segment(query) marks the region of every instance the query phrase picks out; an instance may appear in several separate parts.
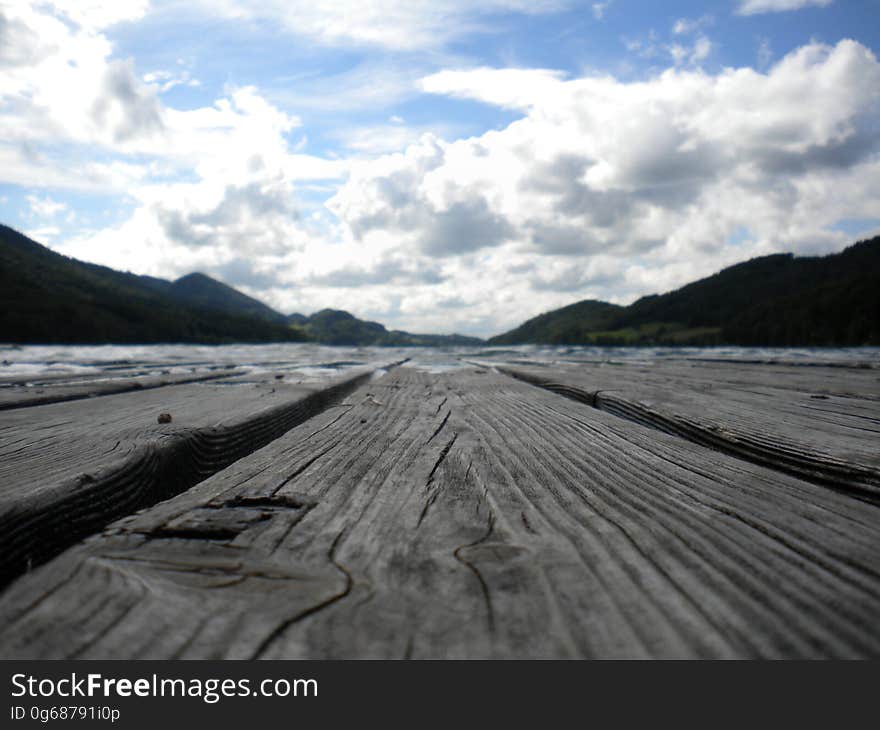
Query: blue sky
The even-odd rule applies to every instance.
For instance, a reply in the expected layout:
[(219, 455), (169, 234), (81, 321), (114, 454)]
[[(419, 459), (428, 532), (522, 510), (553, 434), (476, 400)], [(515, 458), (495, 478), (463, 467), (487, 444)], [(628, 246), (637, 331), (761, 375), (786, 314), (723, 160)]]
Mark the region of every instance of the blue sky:
[(169, 279), (199, 269), (288, 312), (337, 307), (408, 330), (493, 334), (545, 310), (587, 297), (626, 303), (643, 294), (667, 290), (745, 258), (782, 250), (810, 254), (832, 252), (880, 229), (880, 63), (876, 0), (567, 1), (333, 0), (0, 0), (0, 219), (67, 255)]

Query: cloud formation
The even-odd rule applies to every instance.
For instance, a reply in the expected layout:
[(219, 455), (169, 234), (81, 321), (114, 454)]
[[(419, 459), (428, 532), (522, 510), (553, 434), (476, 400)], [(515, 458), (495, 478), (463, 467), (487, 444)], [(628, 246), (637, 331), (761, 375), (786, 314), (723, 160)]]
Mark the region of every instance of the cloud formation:
[(105, 0), (46, 0), (44, 4), (50, 7), (80, 27), (92, 30), (100, 30), (121, 22), (140, 20), (145, 15), (150, 5), (150, 0), (114, 0), (110, 3)]
[[(17, 186), (27, 230), (72, 256), (167, 278), (198, 270), (213, 274), (286, 312), (336, 307), (407, 330), (493, 334), (544, 310), (589, 297), (621, 302), (674, 287), (751, 256), (782, 250), (821, 254), (849, 243), (845, 221), (880, 221), (880, 65), (869, 49), (853, 41), (800, 47), (773, 64), (768, 39), (761, 40), (762, 69), (719, 67), (725, 48), (721, 18), (662, 18), (671, 34), (638, 31), (629, 56), (641, 69), (580, 76), (550, 68), (467, 68), (447, 47), (469, 34), (489, 32), (513, 16), (560, 11), (574, 3), (500, 0), (475, 5), (461, 0), (336, 2), (224, 0), (209, 7), (253, 40), (269, 27), (287, 43), (328, 46), (343, 56), (372, 59), (284, 77), (269, 90), (239, 83), (213, 86), (195, 63), (137, 65), (114, 48), (112, 30), (149, 13), (201, 12), (181, 0), (52, 1), (12, 4), (0, 2), (0, 180)], [(803, 0), (751, 0), (729, 6), (747, 14), (806, 6)], [(115, 215), (98, 221), (69, 191), (99, 199)], [(305, 154), (307, 136), (323, 139), (326, 155)], [(371, 117), (345, 120), (352, 109), (370, 109)], [(593, 27), (592, 2), (580, 7)], [(491, 130), (462, 139), (470, 129)]]
[[(314, 227), (303, 215), (296, 188), (300, 182), (337, 179), (344, 174), (346, 163), (297, 153), (290, 138), (300, 126), (300, 119), (277, 108), (252, 87), (228, 87), (212, 105), (186, 109), (171, 108), (161, 100), (162, 87), (181, 78), (160, 70), (139, 78), (130, 59), (114, 58), (112, 45), (101, 29), (118, 22), (139, 18), (147, 3), (134, 1), (116, 3), (54, 1), (51, 6), (19, 5), (0, 11), (0, 35), (4, 41), (0, 79), (0, 180), (45, 189), (85, 189), (114, 195), (131, 213), (115, 225), (93, 228), (83, 227), (58, 245), (68, 255), (140, 272), (172, 277), (194, 270), (228, 274), (258, 293), (258, 285), (286, 283), (300, 270), (294, 263), (314, 234)], [(63, 210), (50, 197), (29, 196), (30, 213), (45, 219)], [(46, 227), (31, 230), (48, 235)]]
[(779, 12), (797, 10), (808, 6), (826, 7), (832, 4), (833, 0), (740, 0), (737, 12), (742, 15), (749, 15), (772, 12)]
[(354, 3), (337, 0), (195, 0), (212, 13), (241, 21), (271, 22), (293, 34), (307, 37), (320, 44), (376, 46), (392, 50), (407, 50), (439, 48), (467, 34), (497, 32), (497, 25), (491, 21), (500, 14), (509, 13), (533, 15), (557, 12), (571, 4), (568, 0), (548, 0), (538, 3), (528, 0), (484, 0), (478, 3), (465, 0), (358, 0)]
[[(533, 291), (531, 312), (519, 310), (510, 322), (543, 307), (571, 301), (573, 294), (623, 300), (629, 295), (666, 289), (750, 256), (777, 250), (826, 251), (840, 247), (845, 237), (832, 227), (839, 219), (877, 214), (876, 194), (880, 185), (880, 64), (867, 48), (850, 40), (830, 47), (814, 43), (792, 52), (764, 74), (749, 68), (726, 69), (715, 75), (702, 71), (669, 70), (646, 81), (627, 83), (608, 77), (564, 78), (542, 70), (482, 69), (441, 73), (423, 80), (424, 89), (525, 112), (523, 117), (502, 130), (451, 143), (428, 135), (405, 151), (353, 169), (352, 175), (328, 204), (356, 239), (366, 246), (391, 239), (415, 255), (439, 261), (451, 255), (480, 267), (481, 277), (502, 282), (512, 274), (528, 281)], [(485, 295), (483, 311), (504, 320), (507, 303)]]

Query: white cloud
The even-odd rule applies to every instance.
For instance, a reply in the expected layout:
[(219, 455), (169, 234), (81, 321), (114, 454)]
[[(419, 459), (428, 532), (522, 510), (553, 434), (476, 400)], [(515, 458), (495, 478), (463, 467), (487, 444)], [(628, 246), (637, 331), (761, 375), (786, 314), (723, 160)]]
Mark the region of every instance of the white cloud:
[(354, 66), (337, 73), (308, 72), (287, 77), (266, 93), (274, 103), (305, 112), (323, 113), (335, 121), (339, 114), (354, 111), (372, 111), (391, 108), (417, 96), (420, 92), (419, 81), (432, 67), (421, 61), (409, 58), (405, 61), (389, 56), (376, 60), (372, 56)]
[(160, 93), (164, 93), (178, 86), (184, 86), (195, 87), (200, 86), (200, 81), (191, 77), (189, 71), (176, 72), (160, 70), (144, 74), (143, 81), (148, 84), (152, 84), (156, 86)]
[[(164, 108), (167, 130), (165, 149), (153, 151), (173, 174), (153, 175), (127, 188), (135, 206), (129, 218), (116, 227), (74, 236), (63, 244), (65, 254), (129, 270), (161, 276), (174, 276), (198, 270), (218, 276), (255, 294), (261, 288), (291, 284), (299, 269), (297, 259), (312, 240), (319, 240), (322, 232), (304, 218), (305, 209), (296, 194), (299, 182), (339, 179), (345, 173), (347, 163), (292, 152), (286, 135), (298, 127), (298, 120), (276, 109), (251, 88), (232, 89), (212, 106), (186, 111)], [(182, 182), (179, 178), (184, 171), (192, 179)]]
[(706, 36), (702, 36), (696, 40), (690, 58), (690, 62), (695, 65), (709, 57), (713, 47), (712, 43)]
[(594, 2), (592, 5), (592, 11), (595, 19), (599, 20), (603, 19), (606, 11), (611, 4), (611, 0), (604, 2)]
[(693, 44), (689, 46), (676, 43), (669, 45), (667, 49), (675, 65), (679, 66), (684, 64), (688, 64), (692, 66), (698, 66), (710, 56), (713, 50), (714, 46), (708, 37), (701, 35), (694, 40)]
[(811, 6), (825, 7), (831, 4), (834, 0), (741, 0), (737, 10), (738, 14), (744, 15), (748, 15), (772, 12), (778, 12), (795, 10)]
[(35, 240), (46, 242), (52, 242), (60, 233), (60, 229), (56, 226), (43, 226), (38, 228), (28, 229), (24, 234)]
[(89, 27), (73, 26), (46, 12), (39, 12), (29, 5), (15, 5), (1, 10), (6, 22), (15, 26), (15, 32), (7, 32), (2, 40), (7, 54), (19, 60), (0, 72), (0, 138), (7, 143), (50, 141), (66, 141), (125, 151), (134, 151), (161, 138), (164, 128), (161, 106), (153, 90), (134, 76), (130, 60), (110, 59), (112, 47), (106, 37)]
[(273, 22), (293, 34), (308, 37), (319, 43), (331, 45), (355, 44), (399, 50), (409, 50), (438, 48), (460, 37), (478, 32), (498, 32), (496, 16), (504, 13), (539, 14), (556, 12), (570, 4), (570, 0), (549, 0), (539, 3), (522, 0), (487, 0), (477, 3), (466, 0), (330, 0), (195, 0), (211, 13), (240, 21)]
[[(746, 68), (709, 73), (699, 67), (714, 51), (701, 19), (681, 26), (672, 46), (650, 33), (636, 51), (663, 60), (678, 55), (678, 67), (634, 84), (609, 77), (570, 78), (554, 69), (478, 69), (431, 72), (392, 53), (330, 78), (294, 78), (286, 90), (228, 86), (197, 108), (175, 108), (162, 93), (195, 80), (185, 70), (143, 69), (117, 56), (103, 29), (146, 13), (146, 2), (65, 4), (19, 5), (9, 8), (0, 4), (0, 180), (28, 188), (35, 235), (70, 255), (144, 273), (170, 277), (199, 269), (215, 275), (287, 312), (334, 305), (409, 330), (491, 334), (536, 313), (586, 296), (625, 302), (641, 294), (667, 289), (747, 257), (776, 250), (825, 251), (840, 247), (847, 238), (833, 226), (842, 218), (880, 219), (880, 161), (878, 157), (879, 63), (857, 42), (800, 48), (763, 73)], [(342, 3), (224, 0), (216, 12), (246, 23), (262, 23), (327, 44), (362, 44), (396, 50), (431, 49), (430, 62), (459, 68), (461, 61), (436, 50), (454, 37), (487, 29), (496, 11), (533, 12), (526, 0), (501, 0), (479, 5), (455, 1)], [(423, 92), (477, 101), (517, 113), (520, 118), (503, 128), (461, 140), (456, 129), (404, 120), (383, 109)], [(62, 234), (59, 188), (113, 191), (118, 203), (112, 227)], [(303, 124), (292, 108), (311, 119), (324, 113), (379, 108), (372, 124), (319, 129), (321, 138), (340, 142), (358, 158), (336, 160), (307, 155)], [(153, 0), (160, 9), (185, 5), (177, 0)], [(554, 3), (534, 6), (543, 13), (563, 6)]]
[(68, 18), (79, 26), (96, 30), (102, 29), (122, 22), (140, 20), (146, 13), (150, 4), (149, 0), (73, 0), (45, 0), (43, 4), (47, 5)]
[[(661, 42), (658, 33), (652, 29), (644, 40), (623, 38), (623, 42), (628, 51), (637, 54), (640, 58), (658, 61), (665, 58), (675, 66), (689, 65), (696, 66), (707, 59), (715, 48), (715, 44), (704, 34), (700, 33), (689, 43), (683, 38), (679, 41), (666, 44)], [(677, 20), (672, 29), (673, 35), (681, 37), (696, 34), (700, 27), (708, 24), (712, 21), (708, 15), (696, 21), (690, 21), (683, 19)]]
[(424, 125), (417, 126), (405, 125), (404, 121), (398, 117), (390, 119), (388, 124), (382, 124), (370, 126), (344, 127), (336, 130), (328, 134), (331, 138), (340, 142), (345, 149), (354, 153), (370, 155), (387, 153), (401, 150), (414, 143), (425, 134), (434, 131), (445, 125), (437, 125), (435, 130)]
[[(145, 4), (130, 3), (101, 14), (107, 3), (64, 4), (64, 20), (51, 13), (60, 3), (50, 8), (22, 4), (1, 12), (15, 27), (9, 41), (22, 44), (3, 56), (7, 63), (0, 71), (0, 180), (33, 188), (100, 190), (113, 195), (128, 217), (110, 228), (80, 231), (61, 238), (56, 227), (43, 226), (33, 232), (69, 255), (141, 273), (172, 275), (197, 270), (220, 273), (232, 283), (247, 286), (285, 281), (297, 270), (296, 258), (321, 232), (305, 216), (309, 207), (298, 200), (297, 185), (342, 178), (348, 163), (298, 153), (295, 138), (301, 120), (275, 107), (254, 87), (230, 87), (211, 105), (190, 109), (176, 109), (163, 103), (157, 95), (170, 84), (193, 81), (184, 73), (153, 72), (144, 79), (137, 77), (131, 61), (114, 58), (112, 45), (99, 28), (134, 16)], [(61, 212), (61, 204), (46, 195), (29, 196), (31, 215), (49, 218)]]
[(553, 87), (561, 87), (564, 74), (558, 71), (542, 69), (506, 69), (479, 68), (463, 71), (442, 71), (422, 79), (421, 87), (425, 92), (475, 100), (501, 107), (522, 110), (527, 110), (538, 104)]
[(72, 237), (63, 244), (62, 250), (68, 255), (99, 262), (122, 269), (162, 276), (175, 276), (197, 270), (211, 272), (231, 265), (240, 260), (256, 262), (256, 271), (265, 270), (267, 279), (274, 281), (279, 273), (271, 267), (302, 252), (308, 238), (307, 229), (302, 223), (290, 183), (277, 178), (239, 184), (203, 179), (195, 183), (175, 183), (143, 186), (132, 191), (136, 201), (132, 215), (117, 226)]
[(673, 44), (669, 47), (669, 51), (675, 64), (676, 65), (680, 65), (686, 61), (688, 57), (688, 49), (679, 44)]
[[(14, 162), (20, 173), (29, 165), (28, 183), (32, 185), (45, 173), (47, 185), (59, 185), (57, 149), (62, 144), (70, 155), (85, 149), (94, 166), (108, 168), (128, 164), (147, 169), (144, 158), (163, 161), (166, 177), (175, 172), (190, 174), (194, 168), (199, 175), (234, 175), (248, 179), (264, 170), (271, 175), (281, 169), (289, 179), (338, 177), (341, 171), (339, 163), (291, 154), (286, 136), (301, 125), (299, 119), (276, 108), (254, 87), (232, 87), (211, 106), (181, 110), (165, 105), (157, 95), (172, 84), (193, 82), (186, 73), (154, 72), (141, 79), (135, 74), (132, 61), (112, 57), (113, 46), (103, 34), (86, 27), (70, 25), (49, 14), (23, 4), (3, 13), (27, 33), (10, 34), (10, 42), (21, 42), (21, 49), (10, 55), (26, 59), (2, 70), (0, 83), (0, 155)], [(31, 51), (34, 37), (42, 44), (36, 53)], [(154, 175), (160, 165), (144, 170)]]
[(54, 200), (48, 196), (41, 198), (35, 195), (27, 195), (26, 199), (33, 214), (41, 218), (51, 218), (64, 211), (67, 210), (67, 204)]
[(705, 15), (695, 19), (681, 18), (675, 21), (672, 27), (673, 34), (680, 35), (692, 34), (708, 25), (711, 25), (714, 21), (713, 17), (709, 15)]
[[(830, 47), (812, 44), (792, 52), (764, 74), (745, 67), (712, 74), (674, 69), (637, 84), (591, 77), (566, 80), (551, 72), (479, 69), (438, 74), (425, 80), (426, 89), (523, 110), (524, 116), (502, 130), (451, 143), (429, 135), (402, 152), (353, 168), (352, 175), (329, 204), (353, 237), (380, 260), (395, 246), (416, 261), (444, 263), (444, 284), (457, 283), (450, 296), (467, 292), (473, 315), (500, 328), (548, 308), (588, 296), (624, 301), (645, 293), (664, 290), (748, 257), (779, 250), (830, 251), (847, 242), (833, 226), (841, 218), (880, 218), (880, 64), (868, 49), (851, 40)], [(406, 298), (409, 316), (433, 316), (413, 299)], [(742, 229), (750, 235), (728, 246)], [(525, 284), (533, 289), (527, 298), (521, 295)], [(521, 292), (513, 301), (504, 294)]]
[(765, 70), (770, 64), (774, 55), (769, 39), (765, 37), (760, 39), (760, 40), (757, 52), (757, 67), (761, 70)]

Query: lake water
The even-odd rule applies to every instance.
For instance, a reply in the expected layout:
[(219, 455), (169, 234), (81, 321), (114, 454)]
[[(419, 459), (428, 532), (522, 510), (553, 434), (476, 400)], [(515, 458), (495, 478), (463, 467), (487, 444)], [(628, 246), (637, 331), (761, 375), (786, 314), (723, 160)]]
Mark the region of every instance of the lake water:
[(512, 363), (595, 362), (651, 362), (659, 360), (721, 360), (759, 362), (785, 362), (799, 364), (830, 364), (880, 368), (880, 348), (753, 348), (731, 347), (695, 348), (642, 347), (638, 348), (545, 346), (442, 348), (331, 347), (312, 344), (210, 345), (0, 346), (0, 381), (42, 377), (63, 378), (127, 377), (133, 372), (197, 373), (232, 367), (255, 373), (288, 371), (315, 376), (341, 371), (371, 362), (388, 362), (410, 358), (408, 365), (437, 372), (468, 366), (468, 360), (492, 360)]

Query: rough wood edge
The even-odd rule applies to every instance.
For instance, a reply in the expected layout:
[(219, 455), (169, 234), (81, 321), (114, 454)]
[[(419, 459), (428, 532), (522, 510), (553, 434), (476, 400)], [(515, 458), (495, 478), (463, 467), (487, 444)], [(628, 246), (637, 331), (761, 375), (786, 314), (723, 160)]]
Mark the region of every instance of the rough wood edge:
[[(156, 382), (144, 382), (145, 378), (132, 377), (113, 384), (94, 382), (91, 388), (84, 385), (80, 392), (55, 393), (50, 392), (35, 394), (18, 401), (4, 403), (0, 402), (0, 411), (12, 410), (50, 404), (59, 403), (164, 387), (171, 385), (179, 385), (216, 380), (240, 375), (242, 371), (236, 370), (230, 370), (225, 372), (196, 375), (170, 380), (164, 380), (154, 375), (147, 376)], [(57, 384), (44, 386), (48, 388), (65, 386)]]
[(835, 490), (876, 506), (880, 506), (880, 472), (867, 466), (844, 461), (827, 454), (809, 452), (789, 443), (774, 443), (734, 429), (719, 430), (677, 414), (661, 412), (617, 394), (608, 396), (598, 390), (592, 391), (495, 364), (481, 363), (485, 367), (490, 366), (503, 374), (617, 416), (693, 442), (749, 462), (761, 465)]
[(96, 473), (75, 474), (36, 497), (25, 497), (3, 505), (0, 514), (0, 586), (4, 586), (19, 575), (48, 560), (76, 542), (100, 530), (116, 519), (186, 491), (201, 481), (281, 436), (289, 430), (322, 412), (380, 371), (396, 367), (401, 361), (363, 370), (354, 375), (344, 376), (304, 397), (216, 427), (207, 427), (177, 432), (160, 441), (142, 444), (117, 462), (105, 465)]

